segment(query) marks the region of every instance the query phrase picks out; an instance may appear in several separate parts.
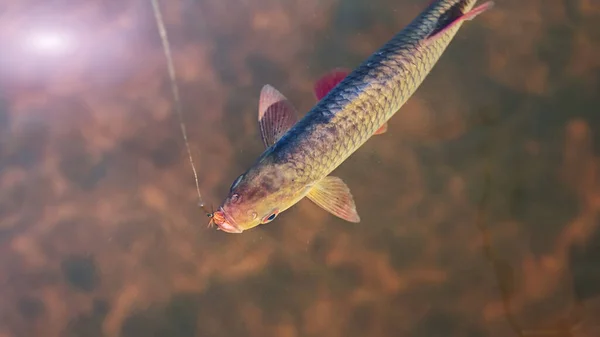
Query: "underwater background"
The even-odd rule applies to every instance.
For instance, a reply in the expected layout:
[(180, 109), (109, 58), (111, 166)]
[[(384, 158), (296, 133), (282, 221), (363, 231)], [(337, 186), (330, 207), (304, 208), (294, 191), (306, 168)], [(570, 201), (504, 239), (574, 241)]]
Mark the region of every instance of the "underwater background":
[[(110, 337), (275, 336), (279, 337), (460, 336), (600, 336), (600, 160), (600, 0), (498, 0), (493, 9), (464, 24), (425, 82), (390, 122), (388, 133), (371, 139), (334, 172), (351, 187), (362, 222), (349, 224), (304, 200), (270, 223), (235, 236), (206, 227), (208, 219), (197, 206), (197, 194), (174, 109), (166, 63), (150, 1), (3, 0), (0, 6), (0, 337)], [(336, 67), (354, 68), (426, 8), (428, 0), (176, 0), (160, 2), (169, 35), (187, 129), (204, 199), (216, 206), (226, 194), (232, 181), (264, 151), (257, 124), (258, 95), (264, 83), (275, 86), (304, 114), (316, 103), (311, 88), (320, 75)]]

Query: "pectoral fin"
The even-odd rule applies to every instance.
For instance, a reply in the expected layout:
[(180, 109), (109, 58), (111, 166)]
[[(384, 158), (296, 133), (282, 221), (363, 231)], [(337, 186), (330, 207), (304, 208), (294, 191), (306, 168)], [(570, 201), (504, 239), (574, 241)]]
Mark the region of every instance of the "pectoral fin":
[(344, 68), (337, 68), (324, 75), (315, 83), (314, 88), (314, 93), (317, 99), (320, 100), (324, 97), (351, 72)]
[(259, 103), (259, 112), (258, 117), (261, 135), (263, 142), (267, 148), (276, 143), (282, 135), (294, 125), (297, 121), (297, 112), (293, 105), (280, 92), (270, 85), (265, 85), (261, 91)]
[(325, 210), (347, 221), (356, 223), (360, 222), (360, 218), (357, 212), (353, 197), (347, 185), (338, 177), (328, 176), (323, 179), (313, 186), (307, 196), (313, 202)]

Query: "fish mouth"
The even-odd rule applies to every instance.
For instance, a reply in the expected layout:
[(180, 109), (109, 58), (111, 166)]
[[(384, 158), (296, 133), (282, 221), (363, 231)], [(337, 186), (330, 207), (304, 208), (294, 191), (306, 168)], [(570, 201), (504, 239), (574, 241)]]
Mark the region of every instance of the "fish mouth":
[(219, 208), (214, 214), (214, 219), (215, 223), (219, 229), (225, 232), (230, 233), (242, 233), (243, 231), (236, 223), (231, 216), (230, 216), (224, 211), (223, 207), (219, 207)]

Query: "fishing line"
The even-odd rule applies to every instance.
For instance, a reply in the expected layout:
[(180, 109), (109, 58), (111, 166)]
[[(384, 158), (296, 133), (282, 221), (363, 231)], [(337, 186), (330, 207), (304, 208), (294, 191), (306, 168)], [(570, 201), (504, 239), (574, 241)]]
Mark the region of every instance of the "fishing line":
[(200, 190), (198, 176), (189, 144), (187, 133), (183, 117), (182, 107), (177, 82), (173, 59), (170, 50), (170, 45), (168, 37), (162, 16), (162, 12), (158, 3), (158, 0), (150, 0), (152, 4), (153, 10), (163, 49), (167, 63), (168, 71), (170, 79), (171, 89), (175, 104), (175, 110), (178, 117), (180, 128), (185, 145), (188, 157), (193, 173), (197, 192), (199, 205), (207, 214), (211, 219), (213, 213), (208, 211), (205, 206)]

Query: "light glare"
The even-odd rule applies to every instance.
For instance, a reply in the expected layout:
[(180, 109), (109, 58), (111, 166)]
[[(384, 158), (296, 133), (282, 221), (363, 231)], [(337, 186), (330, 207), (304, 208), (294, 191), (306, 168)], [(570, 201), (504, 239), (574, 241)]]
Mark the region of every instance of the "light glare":
[(33, 32), (28, 36), (27, 40), (29, 48), (33, 51), (39, 52), (47, 54), (62, 54), (68, 51), (71, 46), (72, 42), (68, 35), (62, 32), (56, 31), (41, 31), (39, 32)]

